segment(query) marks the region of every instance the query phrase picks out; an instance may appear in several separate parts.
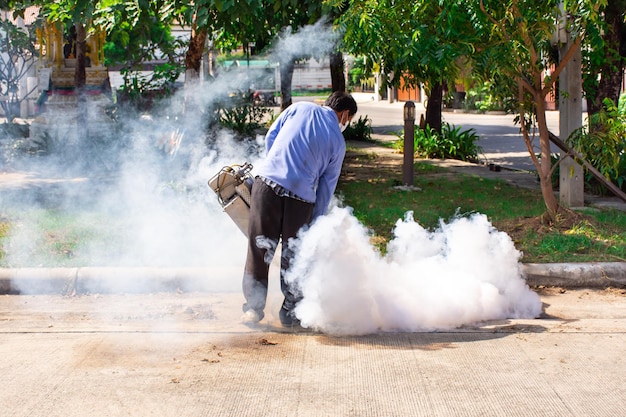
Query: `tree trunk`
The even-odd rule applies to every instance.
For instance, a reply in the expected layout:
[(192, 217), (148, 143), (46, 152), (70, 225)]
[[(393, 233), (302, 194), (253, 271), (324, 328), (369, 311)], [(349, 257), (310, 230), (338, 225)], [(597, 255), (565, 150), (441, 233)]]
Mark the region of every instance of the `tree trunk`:
[(332, 91), (346, 91), (346, 82), (344, 72), (344, 64), (343, 53), (339, 51), (333, 52), (330, 56), (330, 69), (332, 85)]
[(208, 32), (204, 29), (197, 31), (194, 24), (189, 42), (189, 46), (185, 58), (185, 71), (184, 94), (183, 114), (186, 119), (197, 119), (200, 115), (201, 107), (197, 101), (197, 85), (200, 81), (200, 73), (204, 50)]
[(432, 86), (428, 100), (426, 111), (425, 122), (430, 128), (434, 129), (438, 132), (441, 132), (442, 126), (442, 109), (443, 87), (441, 83), (437, 82)]
[(281, 106), (281, 110), (284, 110), (292, 104), (292, 82), (293, 74), (295, 63), (293, 59), (289, 59), (284, 62), (280, 62), (280, 74)]
[(76, 44), (75, 48), (76, 52), (75, 80), (75, 92), (77, 95), (77, 137), (80, 142), (83, 138), (80, 135), (89, 130), (84, 128), (88, 126), (88, 113), (86, 91), (85, 92), (86, 82), (86, 31), (85, 26), (81, 23), (75, 23), (76, 35)]
[(86, 29), (82, 23), (75, 23), (76, 33), (76, 47), (75, 45), (76, 53), (75, 80), (75, 87), (77, 91), (83, 90), (86, 85)]
[(192, 32), (188, 48), (185, 59), (185, 66), (186, 70), (185, 75), (185, 84), (189, 83), (193, 84), (200, 79), (200, 72), (207, 36), (206, 28), (199, 31), (194, 29)]
[(547, 211), (548, 215), (552, 221), (556, 220), (559, 206), (552, 184), (552, 168), (550, 140), (546, 117), (545, 97), (539, 93), (535, 93), (536, 116), (540, 142), (540, 152), (541, 156), (538, 171), (542, 195)]
[(596, 113), (603, 108), (603, 100), (608, 97), (617, 105), (621, 92), (622, 76), (624, 69), (624, 55), (626, 47), (623, 42), (624, 28), (624, 23), (623, 16), (625, 9), (623, 0), (609, 0), (604, 13), (604, 17), (606, 25), (606, 29), (602, 37), (604, 41), (606, 51), (617, 51), (614, 53), (605, 53), (604, 57), (605, 61), (600, 68), (600, 79), (595, 96), (588, 98), (587, 102), (588, 108), (588, 112), (592, 114)]

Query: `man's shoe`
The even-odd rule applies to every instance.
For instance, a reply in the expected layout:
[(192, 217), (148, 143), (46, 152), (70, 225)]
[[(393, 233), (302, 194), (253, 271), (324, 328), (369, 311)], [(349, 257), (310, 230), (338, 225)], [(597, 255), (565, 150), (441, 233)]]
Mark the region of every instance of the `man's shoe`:
[(303, 327), (301, 324), (300, 320), (296, 319), (293, 319), (290, 323), (282, 322), (281, 322), (283, 330), (290, 333), (314, 333), (315, 331), (314, 329), (307, 327)]
[[(307, 328), (302, 327), (301, 322), (298, 318), (294, 317), (293, 314), (289, 313), (290, 314), (280, 314), (280, 320), (283, 328), (288, 329), (295, 331), (307, 331)], [(281, 313), (285, 311), (281, 310)]]
[(247, 325), (252, 325), (256, 324), (260, 322), (262, 318), (259, 314), (259, 313), (254, 310), (249, 310), (244, 313), (244, 314), (242, 318), (242, 323), (243, 323)]
[(281, 323), (283, 327), (288, 328), (301, 328), (301, 324), (299, 319), (295, 318), (288, 320), (281, 320)]
[(287, 311), (284, 307), (282, 308), (281, 308), (279, 312), (279, 316), (281, 323), (283, 327), (292, 327), (295, 325), (299, 326), (300, 324), (300, 320), (295, 317), (292, 311)]

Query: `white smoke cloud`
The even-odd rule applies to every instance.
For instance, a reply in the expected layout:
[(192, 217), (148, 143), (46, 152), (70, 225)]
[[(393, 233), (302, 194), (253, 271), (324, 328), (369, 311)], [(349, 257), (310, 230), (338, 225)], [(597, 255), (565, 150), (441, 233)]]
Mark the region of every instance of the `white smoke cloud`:
[(345, 208), (334, 208), (328, 216), (320, 218), (297, 242), (297, 257), (287, 280), (300, 286), (305, 297), (296, 308), (296, 314), (304, 326), (314, 328), (330, 334), (365, 334), (381, 332), (446, 330), (487, 320), (511, 318), (535, 318), (541, 313), (541, 305), (538, 295), (530, 290), (521, 276), (519, 260), (520, 255), (508, 235), (493, 228), (484, 215), (476, 214), (466, 218), (458, 218), (432, 232), (427, 231), (414, 221), (411, 214), (396, 224), (395, 237), (389, 244), (387, 256), (383, 256), (370, 244), (368, 230)]
[[(335, 207), (328, 216), (320, 218), (298, 242), (299, 255), (288, 278), (302, 286), (304, 298), (295, 311), (304, 325), (335, 334), (363, 334), (379, 332), (441, 330), (486, 320), (538, 316), (541, 308), (538, 296), (528, 289), (521, 277), (518, 253), (507, 235), (494, 229), (483, 215), (457, 219), (432, 232), (425, 230), (409, 216), (396, 224), (394, 240), (389, 243), (387, 256), (383, 256), (370, 244), (368, 232), (347, 209)], [(246, 253), (245, 238), (220, 207), (206, 182), (224, 166), (248, 161), (254, 164), (259, 156), (225, 132), (219, 133), (209, 149), (203, 143), (201, 111), (197, 119), (189, 118), (177, 126), (184, 134), (180, 151), (173, 159), (158, 150), (158, 144), (162, 137), (167, 138), (175, 124), (171, 119), (129, 119), (121, 121), (125, 128), (118, 139), (128, 144), (119, 159), (105, 160), (106, 155), (81, 153), (87, 167), (98, 161), (111, 172), (106, 178), (89, 176), (89, 181), (62, 191), (56, 207), (86, 224), (96, 219), (95, 238), (79, 243), (72, 254), (80, 266), (213, 267), (221, 269), (231, 267), (242, 272)], [(38, 223), (38, 214), (25, 211), (16, 218), (4, 263), (10, 266), (51, 266), (49, 255), (36, 252), (46, 240), (45, 231)], [(282, 59), (331, 51), (337, 36), (323, 21), (293, 33), (285, 32), (275, 48), (275, 55)], [(208, 109), (241, 83), (240, 74), (223, 73), (216, 82), (185, 92), (198, 109)], [(30, 163), (29, 168), (49, 176), (66, 175), (68, 160), (51, 157)], [(0, 208), (9, 212), (36, 205), (34, 200), (5, 199), (0, 201)], [(241, 280), (234, 279), (229, 290), (241, 290)], [(276, 286), (278, 277), (273, 276), (271, 286)], [(224, 280), (219, 276), (205, 278)]]
[[(2, 262), (5, 267), (97, 266), (112, 267), (230, 267), (243, 270), (246, 251), (245, 238), (221, 208), (206, 182), (224, 166), (249, 162), (255, 163), (260, 154), (247, 143), (242, 143), (226, 132), (211, 128), (214, 137), (209, 148), (204, 142), (207, 130), (205, 123), (213, 110), (231, 93), (258, 83), (250, 77), (268, 76), (244, 70), (221, 71), (215, 81), (196, 84), (173, 97), (169, 106), (162, 106), (149, 117), (139, 117), (119, 111), (117, 123), (102, 123), (106, 118), (101, 108), (90, 108), (88, 126), (79, 130), (74, 121), (75, 114), (49, 109), (47, 115), (48, 125), (39, 127), (54, 136), (52, 153), (42, 158), (14, 160), (12, 169), (30, 171), (43, 178), (70, 178), (79, 176), (85, 180), (79, 185), (68, 183), (45, 189), (30, 189), (0, 196), (0, 209), (7, 218), (14, 219), (11, 235), (4, 243), (6, 255)], [(292, 33), (286, 30), (280, 37), (275, 52), (277, 57), (313, 55), (322, 55), (332, 48), (336, 35), (323, 21)], [(74, 218), (74, 224), (83, 223), (82, 232), (91, 226), (93, 230), (80, 237), (66, 259), (60, 261), (45, 245), (51, 239), (48, 228), (41, 225), (42, 213), (54, 208), (63, 216)], [(180, 148), (174, 156), (165, 149), (173, 131), (182, 136)], [(90, 146), (91, 132), (110, 145), (102, 147)], [(241, 283), (236, 279), (230, 288), (239, 291)]]
[[(61, 187), (32, 187), (18, 193), (4, 194), (0, 202), (3, 215), (12, 220), (11, 234), (4, 244), (6, 255), (2, 263), (7, 267), (97, 266), (102, 267), (202, 267), (230, 268), (242, 274), (246, 250), (245, 238), (218, 203), (217, 197), (206, 182), (224, 166), (256, 161), (259, 157), (259, 148), (234, 138), (228, 131), (215, 129), (209, 147), (205, 142), (206, 134), (202, 112), (196, 111), (197, 117), (178, 121), (156, 114), (151, 117), (121, 116), (117, 123), (108, 126), (117, 143), (123, 143), (120, 152), (114, 155), (102, 154), (101, 149), (79, 148), (78, 156), (53, 154), (44, 157), (14, 162), (14, 170), (27, 169), (43, 179), (80, 176), (86, 181)], [(66, 221), (67, 229), (79, 229), (82, 234), (66, 259), (55, 257), (47, 248), (46, 242), (60, 236), (50, 236), (50, 228), (40, 223), (50, 213), (56, 213)], [(224, 74), (219, 82), (195, 87), (193, 102), (201, 109), (210, 109), (232, 89), (239, 74)], [(161, 148), (162, 138), (168, 139), (174, 130), (182, 132), (181, 147), (175, 156)], [(174, 98), (172, 108), (161, 110), (163, 114), (179, 113), (180, 109), (173, 107), (181, 101)], [(235, 279), (227, 287), (231, 290), (240, 290), (240, 279)], [(220, 281), (216, 288), (224, 289), (224, 277), (206, 277)], [(80, 167), (68, 168), (77, 160), (81, 161)], [(20, 288), (25, 294), (30, 288)]]
[(293, 32), (290, 27), (286, 28), (280, 36), (277, 42), (273, 48), (272, 57), (279, 62), (285, 62), (289, 60), (308, 56), (319, 57), (323, 57), (333, 50), (340, 35), (338, 32), (332, 30), (332, 28), (324, 18), (312, 25), (307, 25), (300, 28), (297, 32)]

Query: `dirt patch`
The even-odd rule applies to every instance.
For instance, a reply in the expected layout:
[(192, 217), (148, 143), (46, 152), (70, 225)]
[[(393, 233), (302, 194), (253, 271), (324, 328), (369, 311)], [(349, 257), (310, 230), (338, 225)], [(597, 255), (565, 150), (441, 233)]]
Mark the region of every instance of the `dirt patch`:
[(566, 232), (582, 222), (587, 222), (593, 226), (595, 222), (593, 217), (567, 210), (555, 221), (550, 221), (545, 214), (534, 217), (523, 217), (512, 219), (494, 221), (493, 224), (497, 229), (508, 234), (514, 242), (519, 242), (525, 239), (531, 233), (536, 236), (536, 240), (541, 240), (542, 236), (552, 234), (556, 232), (561, 233)]
[(370, 181), (375, 178), (386, 177), (384, 178), (394, 179), (402, 176), (403, 155), (391, 149), (380, 147), (373, 151), (366, 148), (360, 148), (356, 150), (347, 150), (344, 160), (341, 177), (341, 181)]

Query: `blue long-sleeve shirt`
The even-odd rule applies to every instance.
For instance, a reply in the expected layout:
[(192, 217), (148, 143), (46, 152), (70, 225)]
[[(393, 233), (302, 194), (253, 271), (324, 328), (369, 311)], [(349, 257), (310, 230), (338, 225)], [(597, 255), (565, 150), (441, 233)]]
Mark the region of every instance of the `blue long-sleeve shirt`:
[(333, 109), (308, 102), (299, 102), (293, 104), (283, 111), (271, 126), (265, 138), (266, 157), (257, 165), (256, 174), (272, 180), (304, 200), (315, 204), (313, 218), (325, 214), (337, 184), (346, 150), (345, 141), (340, 129), (337, 116)]

